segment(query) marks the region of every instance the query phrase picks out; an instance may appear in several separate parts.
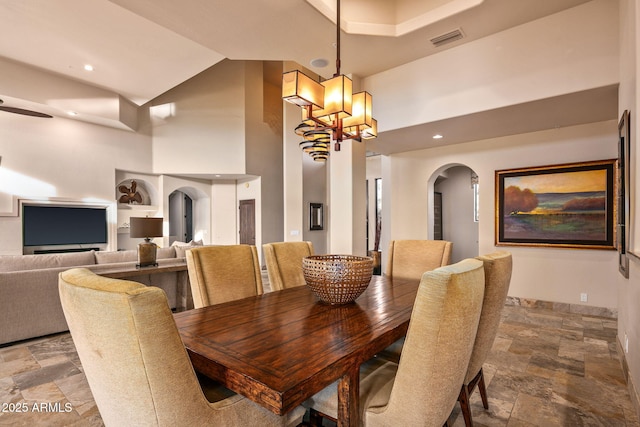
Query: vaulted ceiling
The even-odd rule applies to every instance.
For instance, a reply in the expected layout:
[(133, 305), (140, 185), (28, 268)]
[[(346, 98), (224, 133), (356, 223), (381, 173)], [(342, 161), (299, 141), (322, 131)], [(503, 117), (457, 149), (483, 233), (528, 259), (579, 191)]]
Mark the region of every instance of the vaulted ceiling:
[[(297, 62), (326, 77), (330, 77), (335, 70), (336, 49), (335, 0), (244, 0), (222, 1), (200, 0), (58, 0), (54, 1), (23, 0), (0, 2), (0, 27), (4, 31), (0, 41), (0, 58), (27, 65), (118, 94), (139, 106), (226, 58), (237, 60), (288, 60)], [(589, 0), (427, 0), (341, 0), (341, 72), (365, 77), (394, 67), (584, 3)], [(437, 48), (430, 40), (459, 28), (464, 36)], [(11, 93), (0, 85), (0, 97), (21, 107), (21, 97)], [(84, 71), (84, 64), (92, 64), (94, 71)], [(323, 61), (325, 66), (314, 66)]]

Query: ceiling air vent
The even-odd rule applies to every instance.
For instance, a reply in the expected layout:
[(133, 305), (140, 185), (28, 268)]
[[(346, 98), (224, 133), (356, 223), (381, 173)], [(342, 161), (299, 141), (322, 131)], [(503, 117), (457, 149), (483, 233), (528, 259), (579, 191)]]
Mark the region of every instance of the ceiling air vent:
[(456, 29), (436, 37), (430, 39), (431, 43), (436, 47), (442, 46), (443, 45), (463, 38), (464, 34), (460, 27)]

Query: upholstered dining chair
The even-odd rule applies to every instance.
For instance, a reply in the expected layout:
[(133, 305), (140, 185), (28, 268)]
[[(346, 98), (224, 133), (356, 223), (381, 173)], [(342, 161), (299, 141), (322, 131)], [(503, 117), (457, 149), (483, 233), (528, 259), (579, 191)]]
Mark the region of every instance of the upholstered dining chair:
[(386, 266), (385, 274), (395, 278), (407, 278), (416, 280), (420, 280), (423, 273), (448, 264), (451, 262), (452, 243), (448, 241), (438, 240), (394, 240), (390, 242), (387, 256), (388, 260)]
[(270, 286), (272, 290), (280, 290), (293, 287), (305, 285), (304, 275), (302, 269), (302, 259), (307, 256), (314, 255), (313, 244), (307, 241), (301, 242), (278, 242), (263, 244), (263, 250)]
[(64, 314), (88, 382), (105, 426), (151, 426), (208, 425), (245, 427), (251, 425), (294, 426), (301, 422), (305, 409), (297, 406), (288, 416), (278, 416), (239, 395), (234, 395), (212, 403), (205, 398), (178, 331), (163, 290), (155, 287), (148, 287), (139, 283), (99, 276), (87, 269), (77, 268), (59, 273), (59, 292)]
[[(424, 272), (433, 270), (439, 267), (450, 264), (451, 260), (452, 242), (441, 240), (391, 240), (388, 252), (388, 260), (386, 266), (385, 274), (393, 278), (420, 280)], [(393, 361), (397, 363), (404, 343), (404, 338), (402, 338), (392, 344), (381, 353), (380, 357)]]
[(195, 247), (185, 252), (189, 279), (193, 297), (194, 307), (199, 308), (206, 306), (263, 294), (263, 286), (261, 272), (256, 247), (252, 245), (241, 245), (207, 246)]
[[(365, 426), (442, 426), (447, 420), (454, 406), (461, 387), (474, 343), (484, 292), (484, 274), (482, 261), (474, 259), (467, 259), (457, 263), (424, 273), (420, 283), (410, 320), (404, 348), (399, 363), (387, 362), (367, 375), (361, 368), (360, 401), (361, 422)], [(334, 418), (337, 414), (337, 382), (320, 391), (302, 405), (311, 409), (314, 416), (318, 413)]]
[(510, 284), (512, 272), (512, 255), (506, 251), (497, 251), (476, 258), (484, 263), (485, 283), (485, 293), (476, 338), (464, 381), (458, 399), (460, 403), (466, 426), (471, 427), (473, 423), (469, 400), (471, 394), (477, 386), (480, 393), (484, 408), (488, 410), (488, 402), (482, 367), (492, 346), (496, 336), (501, 316)]

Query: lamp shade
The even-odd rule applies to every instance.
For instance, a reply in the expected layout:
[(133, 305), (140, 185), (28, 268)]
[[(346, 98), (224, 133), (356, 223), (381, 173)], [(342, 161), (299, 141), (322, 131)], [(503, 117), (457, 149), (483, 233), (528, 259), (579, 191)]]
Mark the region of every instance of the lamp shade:
[(130, 217), (130, 237), (137, 238), (146, 238), (161, 237), (163, 234), (163, 218), (141, 217)]
[(322, 108), (324, 104), (325, 89), (323, 85), (307, 76), (298, 70), (288, 72), (283, 74), (282, 91), (282, 96), (285, 101), (301, 106), (305, 106), (312, 105), (316, 108)]
[(376, 119), (372, 119), (372, 123), (371, 127), (365, 128), (361, 130), (361, 137), (364, 139), (371, 139), (376, 138), (378, 134), (377, 125), (377, 121)]
[(352, 115), (343, 119), (343, 128), (348, 129), (354, 127), (362, 126), (371, 127), (372, 125), (372, 96), (367, 92), (359, 92), (352, 95)]
[(339, 75), (321, 83), (324, 88), (324, 108), (319, 110), (313, 110), (314, 117), (322, 118), (323, 117), (338, 114), (338, 118), (342, 118), (350, 116), (352, 112), (352, 80), (344, 75)]

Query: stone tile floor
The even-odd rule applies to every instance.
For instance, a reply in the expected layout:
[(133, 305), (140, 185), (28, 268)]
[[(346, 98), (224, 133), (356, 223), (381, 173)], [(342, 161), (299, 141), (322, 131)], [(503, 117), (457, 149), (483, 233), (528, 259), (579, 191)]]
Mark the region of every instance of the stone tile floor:
[[(629, 426), (640, 427), (640, 423), (631, 403), (616, 350), (616, 321), (599, 317), (558, 312), (545, 309), (507, 305), (504, 310), (499, 332), (484, 368), (490, 407), (488, 411), (483, 410), (477, 391), (471, 399), (475, 426), (487, 426)], [(103, 424), (85, 378), (70, 335), (62, 334), (31, 340), (0, 348), (0, 426), (99, 426)], [(465, 426), (457, 404), (450, 419), (455, 427)]]

